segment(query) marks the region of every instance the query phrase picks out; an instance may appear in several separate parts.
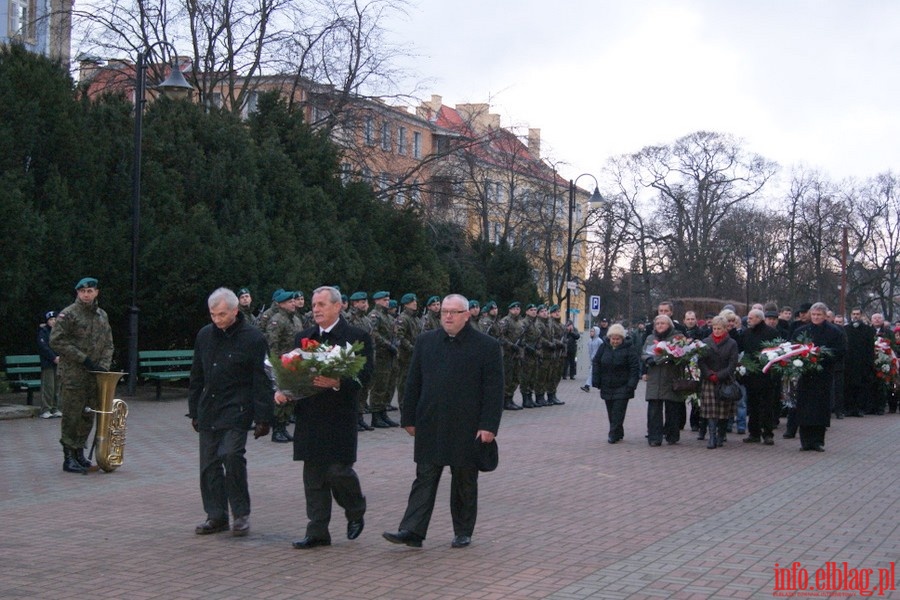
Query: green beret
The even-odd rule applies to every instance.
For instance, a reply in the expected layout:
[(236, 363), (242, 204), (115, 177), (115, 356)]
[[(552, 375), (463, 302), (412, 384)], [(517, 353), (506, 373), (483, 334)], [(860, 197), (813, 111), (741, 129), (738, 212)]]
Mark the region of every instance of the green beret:
[(278, 288), (273, 292), (272, 297), (272, 302), (277, 301), (276, 298), (277, 297), (285, 291), (283, 288)]
[(517, 307), (521, 307), (521, 303), (518, 301), (513, 301), (508, 305), (508, 309), (511, 309)]
[(527, 310), (536, 309), (537, 307), (537, 305), (533, 304), (527, 304), (525, 308), (526, 312)]
[(238, 296), (240, 296), (246, 294), (250, 295), (250, 291), (248, 288), (244, 287), (242, 288), (240, 288), (238, 292)]
[(417, 296), (413, 293), (407, 293), (402, 296), (400, 300), (400, 305), (405, 305), (417, 301)]
[(389, 303), (389, 308), (397, 308), (398, 306), (398, 304), (396, 300), (390, 300)]
[(341, 298), (342, 302), (347, 303), (349, 300), (346, 294), (341, 294)]
[(273, 302), (282, 303), (294, 299), (294, 292), (292, 291), (278, 290), (273, 296)]
[(355, 301), (366, 300), (368, 299), (368, 295), (367, 293), (362, 291), (359, 291), (354, 293), (349, 297), (350, 301)]
[(390, 292), (386, 291), (378, 291), (373, 294), (372, 297), (373, 300), (377, 300), (390, 297)]
[(539, 312), (543, 310), (547, 310), (547, 305), (545, 304), (540, 304), (535, 307), (537, 308)]
[(299, 298), (304, 298), (304, 294), (303, 291), (299, 290), (297, 290), (293, 293)]
[(556, 304), (555, 304), (551, 306), (550, 305), (549, 312), (551, 313), (560, 311), (560, 306)]
[(469, 309), (476, 308), (480, 308), (480, 303), (476, 300), (470, 300), (469, 303)]
[(92, 277), (85, 277), (78, 281), (75, 287), (75, 291), (85, 288), (99, 288), (99, 283), (97, 279)]
[(483, 306), (483, 310), (485, 311), (489, 311), (497, 307), (497, 305), (493, 300), (489, 301)]
[(430, 305), (436, 302), (440, 302), (440, 300), (439, 296), (435, 295), (430, 297), (429, 297), (426, 303), (426, 305)]

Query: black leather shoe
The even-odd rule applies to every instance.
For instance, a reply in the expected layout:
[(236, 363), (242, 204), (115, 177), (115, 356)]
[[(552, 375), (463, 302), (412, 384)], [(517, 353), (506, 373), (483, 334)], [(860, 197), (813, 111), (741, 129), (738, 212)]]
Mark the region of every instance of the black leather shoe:
[(91, 470), (92, 464), (84, 455), (84, 448), (78, 448), (74, 450), (74, 455), (77, 462), (87, 471)]
[(366, 423), (362, 415), (358, 416), (358, 431), (371, 431), (375, 428)]
[(381, 418), (383, 422), (385, 422), (388, 426), (393, 427), (398, 427), (401, 425), (397, 422), (396, 422), (389, 417), (386, 412), (382, 412), (381, 414)]
[(277, 443), (287, 443), (291, 442), (293, 438), (288, 434), (285, 428), (281, 426), (277, 426), (273, 431), (271, 435), (271, 441)]
[(347, 527), (347, 538), (350, 540), (354, 540), (358, 538), (362, 532), (364, 528), (364, 520), (361, 516), (361, 518), (357, 520), (349, 521)]
[(608, 443), (613, 444), (617, 442), (618, 440), (614, 435), (610, 434), (608, 437)]
[(785, 433), (782, 435), (783, 439), (794, 439), (796, 436), (796, 434), (786, 433)]
[(660, 441), (649, 441), (648, 444), (652, 447), (660, 447), (662, 444), (662, 442)]
[(762, 438), (751, 435), (742, 440), (744, 444), (745, 443), (760, 443)]
[(390, 428), (395, 426), (390, 424), (392, 421), (387, 420), (385, 411), (380, 411), (372, 413), (371, 424), (372, 428)]
[(243, 537), (248, 535), (250, 529), (249, 518), (249, 514), (244, 516), (235, 518), (232, 525), (232, 535), (235, 537)]
[(825, 450), (824, 446), (821, 444), (816, 444), (810, 448), (810, 450), (818, 452), (824, 452)]
[(419, 548), (422, 547), (423, 538), (415, 533), (401, 529), (395, 533), (389, 532), (384, 532), (383, 537), (390, 542), (396, 544), (402, 544), (411, 547)]
[(505, 410), (514, 410), (512, 411), (522, 410), (523, 407), (516, 404), (511, 400), (509, 400), (505, 402), (504, 407)]
[(199, 535), (204, 535), (213, 534), (229, 530), (229, 525), (227, 520), (222, 520), (208, 519), (195, 528), (195, 533)]
[(766, 445), (770, 446), (774, 445), (774, 440), (773, 436), (764, 436), (763, 439), (763, 444)]
[(309, 549), (320, 546), (331, 546), (331, 540), (307, 536), (299, 540), (292, 543), (293, 548), (298, 549)]
[(452, 548), (463, 548), (469, 546), (471, 543), (471, 537), (466, 535), (458, 535), (453, 538), (451, 545)]
[(64, 457), (63, 470), (67, 472), (83, 474), (87, 474), (87, 471), (76, 459), (74, 450), (64, 447)]

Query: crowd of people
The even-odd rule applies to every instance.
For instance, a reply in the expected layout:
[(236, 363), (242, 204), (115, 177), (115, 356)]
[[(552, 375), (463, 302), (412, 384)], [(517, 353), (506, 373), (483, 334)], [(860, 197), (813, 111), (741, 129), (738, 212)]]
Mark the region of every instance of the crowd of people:
[[(685, 398), (693, 396), (690, 427), (710, 449), (722, 447), (729, 433), (748, 434), (742, 442), (774, 445), (774, 431), (786, 416), (784, 439), (800, 437), (801, 451), (824, 451), (825, 434), (833, 415), (837, 419), (898, 412), (898, 395), (896, 369), (889, 375), (876, 369), (876, 338), (882, 338), (895, 355), (900, 355), (900, 321), (892, 329), (879, 312), (869, 318), (858, 308), (851, 310), (849, 322), (831, 312), (824, 303), (802, 304), (796, 312), (789, 306), (755, 304), (742, 319), (730, 305), (702, 324), (691, 310), (685, 313), (682, 323), (673, 319), (673, 303), (663, 301), (649, 327), (642, 324), (628, 331), (620, 324), (609, 325), (604, 318), (590, 336), (602, 339), (602, 343), (589, 345), (592, 373), (583, 390), (598, 388), (608, 410), (610, 444), (624, 439), (623, 425), (629, 399), (634, 397), (639, 379), (646, 381), (647, 421), (646, 437), (649, 445), (677, 444), (688, 421)], [(787, 383), (776, 368), (766, 372), (740, 365), (758, 365), (761, 351), (783, 342), (802, 342), (818, 348), (816, 367)], [(659, 345), (676, 342), (682, 347), (694, 340), (702, 341), (703, 352), (698, 352), (694, 374), (658, 350)]]

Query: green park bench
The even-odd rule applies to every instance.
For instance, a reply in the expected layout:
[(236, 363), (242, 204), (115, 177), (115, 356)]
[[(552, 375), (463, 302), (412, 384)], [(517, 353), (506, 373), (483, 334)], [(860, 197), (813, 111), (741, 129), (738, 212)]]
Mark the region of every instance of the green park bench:
[(34, 391), (40, 389), (41, 385), (41, 367), (39, 354), (33, 355), (10, 355), (5, 357), (5, 370), (7, 379), (11, 388), (18, 390), (23, 390), (27, 391), (27, 405), (33, 405), (33, 397)]
[(161, 350), (139, 351), (138, 357), (139, 361), (139, 372), (140, 378), (156, 382), (156, 400), (160, 400), (162, 382), (167, 381), (175, 381), (189, 378), (194, 352), (191, 348), (186, 350)]

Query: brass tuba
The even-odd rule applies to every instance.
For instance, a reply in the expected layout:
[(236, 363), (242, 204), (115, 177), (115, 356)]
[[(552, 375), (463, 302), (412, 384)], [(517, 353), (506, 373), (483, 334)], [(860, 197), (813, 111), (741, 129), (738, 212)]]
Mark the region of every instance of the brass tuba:
[(99, 467), (106, 472), (111, 472), (123, 464), (125, 443), (126, 419), (128, 412), (127, 404), (123, 400), (114, 398), (117, 383), (125, 373), (121, 372), (102, 372), (92, 371), (96, 378), (98, 387), (99, 410), (85, 409), (97, 414), (96, 427), (92, 451), (96, 451), (96, 460)]

